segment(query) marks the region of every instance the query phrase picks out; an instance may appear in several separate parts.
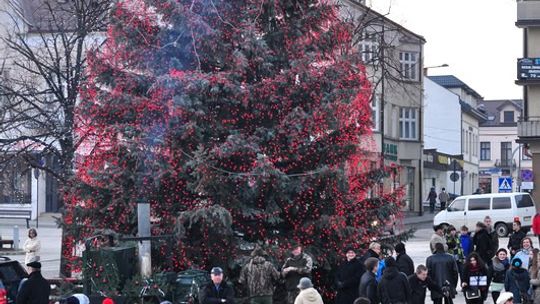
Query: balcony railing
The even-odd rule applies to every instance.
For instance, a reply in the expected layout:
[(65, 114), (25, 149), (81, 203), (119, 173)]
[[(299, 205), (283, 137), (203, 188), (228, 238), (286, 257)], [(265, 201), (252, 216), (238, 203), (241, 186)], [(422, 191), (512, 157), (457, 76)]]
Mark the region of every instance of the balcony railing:
[(516, 163), (514, 159), (497, 159), (495, 162), (495, 167), (500, 168), (514, 168), (516, 167)]
[(517, 1), (517, 25), (523, 25), (534, 24), (540, 21), (540, 1), (534, 0), (527, 1)]
[(540, 137), (540, 117), (529, 117), (525, 119), (521, 119), (518, 123), (518, 137)]

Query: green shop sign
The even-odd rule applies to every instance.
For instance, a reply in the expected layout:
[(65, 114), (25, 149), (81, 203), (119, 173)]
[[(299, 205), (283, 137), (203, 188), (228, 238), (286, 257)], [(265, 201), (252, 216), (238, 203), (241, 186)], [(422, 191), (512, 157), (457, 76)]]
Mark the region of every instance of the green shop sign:
[(395, 161), (397, 161), (398, 157), (398, 149), (396, 144), (385, 143), (383, 147), (383, 150), (384, 158), (387, 159)]

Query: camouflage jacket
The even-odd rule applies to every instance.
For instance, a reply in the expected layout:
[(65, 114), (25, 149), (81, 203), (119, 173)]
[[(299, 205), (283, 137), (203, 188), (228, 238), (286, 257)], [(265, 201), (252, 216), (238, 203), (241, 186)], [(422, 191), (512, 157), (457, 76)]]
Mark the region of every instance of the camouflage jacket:
[(242, 268), (239, 279), (239, 283), (247, 287), (248, 293), (250, 297), (259, 296), (271, 296), (274, 292), (274, 283), (278, 280), (280, 275), (276, 268), (262, 256), (256, 256), (250, 260), (250, 262)]

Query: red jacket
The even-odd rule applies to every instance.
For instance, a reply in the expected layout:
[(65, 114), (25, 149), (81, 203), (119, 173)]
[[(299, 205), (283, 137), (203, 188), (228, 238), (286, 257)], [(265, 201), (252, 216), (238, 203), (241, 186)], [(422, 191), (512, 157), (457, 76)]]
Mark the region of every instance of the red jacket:
[(540, 213), (537, 213), (534, 217), (532, 223), (532, 229), (534, 234), (536, 235), (540, 235)]

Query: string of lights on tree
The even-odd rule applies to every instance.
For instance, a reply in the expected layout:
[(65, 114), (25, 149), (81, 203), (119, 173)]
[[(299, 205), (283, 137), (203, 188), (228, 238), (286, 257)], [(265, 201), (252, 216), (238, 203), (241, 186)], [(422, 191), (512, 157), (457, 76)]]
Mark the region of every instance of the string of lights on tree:
[(125, 0), (114, 3), (104, 46), (88, 54), (87, 82), (80, 89), (81, 101), (77, 109), (77, 133), (92, 148), (77, 165), (77, 174), (65, 194), (65, 257), (70, 258), (74, 271), (80, 264), (69, 249), (98, 229), (111, 229), (120, 234), (137, 235), (137, 203), (142, 192), (150, 204), (153, 219), (152, 235), (177, 234), (173, 249), (158, 242), (153, 244), (153, 263), (162, 270), (207, 269), (217, 264), (232, 271), (236, 261), (247, 253), (242, 244), (262, 244), (279, 259), (284, 258), (292, 243), (302, 243), (317, 263), (314, 280), (325, 297), (332, 297), (333, 291), (328, 273), (343, 257), (342, 250), (347, 243), (361, 250), (384, 233), (384, 222), (400, 211), (403, 189), (374, 192), (380, 181), (373, 172), (392, 174), (393, 169), (372, 165), (378, 161), (366, 139), (371, 136), (371, 88), (358, 52), (352, 46), (351, 25), (340, 20), (338, 8), (331, 1), (299, 0), (188, 0)]

